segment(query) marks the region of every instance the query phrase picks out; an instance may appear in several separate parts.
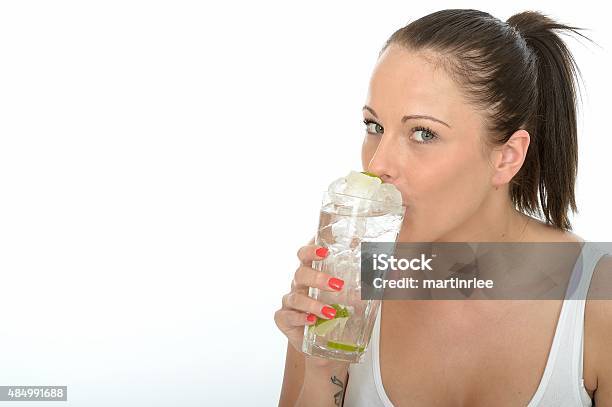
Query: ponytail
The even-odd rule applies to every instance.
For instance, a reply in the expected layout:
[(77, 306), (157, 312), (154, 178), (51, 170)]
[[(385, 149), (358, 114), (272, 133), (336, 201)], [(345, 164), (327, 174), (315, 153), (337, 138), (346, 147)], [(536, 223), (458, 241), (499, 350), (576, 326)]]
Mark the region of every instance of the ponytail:
[(510, 17), (506, 22), (516, 30), (524, 40), (529, 51), (535, 54), (537, 98), (533, 118), (530, 150), (531, 154), (522, 173), (512, 185), (511, 194), (517, 198), (518, 208), (532, 212), (536, 209), (533, 204), (537, 202), (538, 192), (541, 211), (547, 223), (551, 223), (563, 229), (572, 229), (567, 214), (568, 208), (577, 213), (574, 190), (578, 164), (577, 121), (576, 101), (577, 77), (580, 72), (571, 53), (563, 41), (553, 30), (569, 30), (586, 38), (575, 30), (581, 29), (560, 24), (539, 12), (526, 11)]

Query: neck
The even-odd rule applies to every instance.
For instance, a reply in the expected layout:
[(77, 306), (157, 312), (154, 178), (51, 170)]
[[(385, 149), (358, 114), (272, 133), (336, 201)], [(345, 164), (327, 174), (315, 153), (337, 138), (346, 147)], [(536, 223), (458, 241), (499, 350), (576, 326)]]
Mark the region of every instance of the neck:
[(464, 222), (436, 240), (444, 242), (519, 242), (523, 240), (526, 234), (530, 217), (523, 214), (515, 209), (508, 195), (507, 187), (497, 191), (493, 191), (488, 199), (486, 199), (476, 212)]

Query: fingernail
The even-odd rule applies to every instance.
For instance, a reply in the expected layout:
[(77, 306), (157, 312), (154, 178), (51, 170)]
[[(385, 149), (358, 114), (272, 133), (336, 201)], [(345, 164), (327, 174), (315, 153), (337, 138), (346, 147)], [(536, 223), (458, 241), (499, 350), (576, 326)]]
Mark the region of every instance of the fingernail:
[(317, 317), (315, 316), (317, 315), (311, 314), (309, 313), (307, 316), (307, 321), (310, 322), (315, 322)]
[(331, 319), (335, 317), (336, 311), (337, 310), (333, 308), (328, 306), (324, 306), (321, 312), (327, 317)]
[(327, 255), (328, 251), (328, 249), (324, 247), (318, 247), (315, 252), (317, 256), (323, 258)]
[(342, 279), (334, 278), (333, 277), (328, 280), (328, 285), (332, 288), (336, 290), (341, 290), (344, 284), (344, 282)]

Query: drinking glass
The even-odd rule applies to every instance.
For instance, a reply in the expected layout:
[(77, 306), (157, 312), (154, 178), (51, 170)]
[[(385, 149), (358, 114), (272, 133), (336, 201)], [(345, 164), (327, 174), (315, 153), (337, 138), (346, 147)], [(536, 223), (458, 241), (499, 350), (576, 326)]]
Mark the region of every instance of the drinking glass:
[(310, 287), (309, 296), (335, 308), (337, 313), (333, 319), (318, 318), (315, 324), (305, 326), (302, 349), (305, 354), (360, 364), (368, 347), (378, 309), (380, 305), (380, 300), (361, 300), (361, 242), (395, 242), (399, 234), (405, 213), (405, 206), (388, 201), (380, 201), (327, 191), (323, 195), (318, 229), (315, 239), (315, 244), (327, 248), (329, 252), (325, 259), (313, 262), (312, 268), (344, 280), (344, 287), (338, 292), (323, 291)]

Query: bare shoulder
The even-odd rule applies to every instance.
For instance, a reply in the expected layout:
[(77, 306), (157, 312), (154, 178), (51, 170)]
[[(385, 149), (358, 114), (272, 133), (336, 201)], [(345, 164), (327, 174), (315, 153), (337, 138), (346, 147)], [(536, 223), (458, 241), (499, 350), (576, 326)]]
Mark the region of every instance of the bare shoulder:
[(585, 240), (578, 235), (570, 231), (566, 231), (545, 223), (538, 219), (530, 217), (529, 230), (525, 237), (524, 241), (535, 242), (584, 242)]
[(590, 300), (605, 300), (598, 303), (600, 306), (612, 308), (612, 254), (608, 253), (600, 257), (594, 268), (587, 297)]
[(598, 261), (594, 269), (588, 293), (585, 313), (587, 313), (593, 324), (595, 330), (598, 331), (600, 337), (605, 340), (607, 349), (612, 357), (612, 258), (612, 254), (605, 254)]

